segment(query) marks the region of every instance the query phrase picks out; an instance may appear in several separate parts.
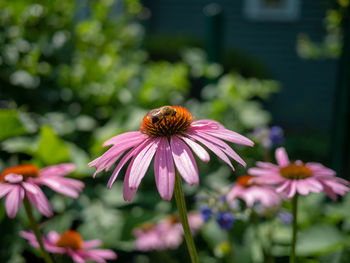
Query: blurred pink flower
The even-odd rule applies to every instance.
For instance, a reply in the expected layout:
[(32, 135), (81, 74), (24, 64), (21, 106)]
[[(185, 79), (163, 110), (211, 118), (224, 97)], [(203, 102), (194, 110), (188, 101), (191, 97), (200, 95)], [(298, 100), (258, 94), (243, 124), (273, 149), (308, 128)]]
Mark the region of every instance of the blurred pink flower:
[[(122, 157), (110, 178), (107, 186), (110, 188), (116, 179), (123, 166), (131, 159), (125, 175), (123, 191), (125, 201), (131, 201), (137, 190), (154, 156), (155, 156), (154, 167), (156, 185), (160, 195), (165, 200), (171, 200), (173, 194), (175, 178), (175, 166), (185, 181), (191, 185), (199, 183), (198, 171), (196, 162), (193, 156), (192, 151), (197, 155), (200, 160), (208, 162), (210, 158), (208, 153), (199, 143), (204, 145), (225, 162), (234, 170), (228, 156), (245, 166), (246, 164), (242, 158), (227, 144), (223, 140), (243, 145), (252, 146), (253, 142), (247, 138), (239, 134), (227, 129), (219, 123), (211, 120), (205, 120), (195, 121), (190, 112), (185, 108), (178, 106), (165, 106), (158, 109), (152, 110), (144, 117), (139, 131), (129, 132), (113, 137), (105, 142), (103, 146), (114, 145), (101, 156), (89, 163), (89, 166), (96, 166), (96, 171), (94, 176), (104, 170), (108, 171), (117, 160)], [(131, 148), (124, 156), (122, 155)]]
[[(170, 249), (175, 249), (182, 243), (184, 236), (182, 225), (177, 216), (170, 215), (155, 224), (151, 223), (146, 223), (140, 227), (134, 229), (133, 233), (136, 238), (135, 243), (135, 249), (142, 251), (158, 250), (160, 251)], [(197, 212), (190, 212), (188, 215), (188, 219), (190, 228), (193, 234), (199, 230), (203, 224), (203, 220), (201, 219), (201, 215)]]
[(280, 193), (284, 191), (289, 199), (297, 193), (305, 196), (311, 192), (320, 192), (324, 191), (330, 198), (334, 200), (337, 198), (337, 194), (342, 195), (349, 191), (349, 182), (341, 178), (335, 176), (335, 172), (319, 163), (304, 163), (299, 160), (294, 162), (290, 162), (287, 153), (283, 147), (276, 149), (275, 156), (278, 166), (271, 163), (261, 162), (257, 162), (258, 168), (252, 168), (248, 170), (249, 173), (260, 177), (254, 179), (254, 183), (275, 184), (277, 185), (276, 191)]
[[(84, 263), (89, 260), (100, 263), (105, 263), (107, 259), (116, 259), (117, 255), (112, 250), (106, 249), (97, 249), (96, 247), (101, 246), (101, 241), (97, 239), (94, 240), (84, 241), (78, 232), (71, 230), (69, 230), (62, 233), (61, 235), (54, 231), (50, 231), (47, 236), (42, 236), (42, 240), (45, 248), (48, 252), (60, 254), (65, 254), (71, 257), (75, 262), (80, 263)], [(23, 238), (27, 239), (33, 247), (39, 248), (39, 245), (34, 234), (30, 231), (21, 231), (20, 234)]]
[(237, 178), (235, 183), (230, 191), (227, 196), (227, 201), (231, 202), (232, 201), (237, 198), (240, 198), (245, 201), (245, 202), (248, 207), (252, 207), (255, 204), (260, 204), (266, 207), (271, 207), (280, 205), (281, 200), (280, 196), (276, 193), (275, 189), (271, 186), (255, 183), (251, 180), (255, 178), (255, 176), (245, 175)]
[(64, 178), (62, 177), (75, 169), (73, 164), (68, 163), (54, 166), (50, 166), (40, 170), (39, 168), (31, 164), (25, 164), (7, 168), (1, 173), (0, 180), (0, 198), (6, 195), (5, 205), (7, 213), (10, 218), (14, 218), (16, 215), (20, 205), (26, 195), (29, 201), (43, 214), (48, 217), (52, 216), (53, 214), (51, 207), (46, 197), (40, 188), (39, 185), (43, 184), (48, 186), (55, 191), (73, 197), (78, 197), (78, 194), (84, 186), (82, 182), (72, 179)]

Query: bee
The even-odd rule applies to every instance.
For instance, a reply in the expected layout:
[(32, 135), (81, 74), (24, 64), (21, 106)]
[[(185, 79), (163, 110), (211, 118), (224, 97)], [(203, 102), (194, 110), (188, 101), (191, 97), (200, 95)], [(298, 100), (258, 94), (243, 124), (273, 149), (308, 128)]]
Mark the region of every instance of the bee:
[(170, 106), (165, 106), (155, 109), (152, 110), (147, 113), (147, 118), (152, 120), (152, 124), (155, 124), (159, 122), (165, 118), (172, 117), (170, 116), (175, 116), (177, 112), (176, 113), (176, 109)]

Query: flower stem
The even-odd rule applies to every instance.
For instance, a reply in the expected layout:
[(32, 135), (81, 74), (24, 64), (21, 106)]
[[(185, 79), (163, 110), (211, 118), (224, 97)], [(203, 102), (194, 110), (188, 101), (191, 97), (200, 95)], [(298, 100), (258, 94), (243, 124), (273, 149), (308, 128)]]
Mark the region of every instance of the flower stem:
[(44, 247), (40, 234), (38, 226), (35, 221), (32, 211), (31, 205), (28, 199), (25, 197), (23, 201), (24, 207), (31, 225), (31, 227), (37, 240), (39, 244), (42, 255), (46, 263), (53, 263), (53, 261), (48, 253), (44, 248)]
[(296, 256), (295, 252), (296, 248), (297, 230), (297, 213), (298, 197), (298, 193), (296, 193), (293, 198), (292, 201), (292, 213), (293, 217), (292, 234), (292, 239), (290, 255), (290, 263), (295, 263), (296, 261)]
[(199, 263), (199, 261), (196, 249), (192, 235), (189, 225), (188, 221), (187, 212), (182, 185), (181, 179), (179, 174), (176, 170), (175, 179), (175, 189), (174, 191), (175, 195), (175, 199), (179, 214), (180, 219), (183, 227), (185, 238), (189, 254), (190, 254), (191, 262), (194, 263)]

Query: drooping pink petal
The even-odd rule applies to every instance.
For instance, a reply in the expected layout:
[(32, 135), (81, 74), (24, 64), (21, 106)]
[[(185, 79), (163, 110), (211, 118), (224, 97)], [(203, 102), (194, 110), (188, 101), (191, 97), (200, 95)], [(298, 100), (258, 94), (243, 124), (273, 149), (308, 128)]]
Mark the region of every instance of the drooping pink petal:
[(203, 162), (207, 162), (210, 160), (210, 156), (208, 152), (200, 145), (194, 141), (188, 138), (182, 136), (178, 136), (193, 150), (191, 151), (195, 152), (199, 159), (203, 161)]
[(145, 140), (139, 137), (135, 137), (137, 138), (130, 139), (127, 141), (122, 141), (117, 144), (116, 144), (108, 150), (100, 157), (94, 160), (87, 165), (90, 166), (96, 166), (96, 171), (94, 174), (94, 176), (98, 173), (104, 170), (108, 171), (110, 168), (124, 153), (127, 150), (138, 145), (144, 141)]
[(148, 144), (148, 140), (145, 141), (129, 151), (120, 161), (109, 179), (107, 186), (107, 187), (109, 190), (116, 179), (119, 173), (123, 167), (128, 161), (130, 158), (142, 150)]
[(199, 120), (191, 123), (191, 125), (190, 129), (197, 130), (203, 129), (208, 130), (214, 130), (225, 129), (225, 127), (220, 123), (216, 121), (212, 120)]
[(23, 185), (26, 190), (26, 194), (30, 202), (44, 215), (50, 218), (53, 214), (50, 204), (46, 197), (42, 191), (37, 185), (33, 184), (31, 184), (27, 182), (28, 183), (23, 183)]
[(254, 144), (254, 142), (242, 135), (233, 131), (225, 129), (221, 129), (219, 130), (201, 130), (201, 132), (203, 132), (207, 134), (233, 143), (248, 146), (253, 146)]
[(132, 158), (135, 158), (134, 163), (131, 167), (129, 181), (129, 186), (132, 188), (138, 188), (138, 187), (146, 172), (150, 164), (157, 149), (160, 139), (161, 138), (158, 138), (150, 140), (149, 141), (148, 145)]
[(7, 214), (9, 218), (14, 218), (16, 215), (20, 205), (22, 203), (24, 196), (24, 189), (19, 185), (14, 185), (10, 192), (8, 192), (5, 202), (5, 206)]
[(16, 187), (16, 185), (3, 183), (0, 183), (0, 198), (2, 198), (4, 196), (14, 188), (12, 187)]
[(245, 162), (231, 147), (221, 140), (214, 137), (208, 134), (203, 133), (201, 132), (197, 132), (196, 135), (197, 135), (208, 141), (209, 141), (215, 145), (216, 145), (229, 156), (245, 167), (246, 167), (246, 163)]
[(41, 177), (50, 176), (64, 176), (70, 173), (75, 170), (76, 166), (72, 163), (64, 163), (62, 164), (51, 166), (46, 167), (40, 170)]
[(190, 137), (200, 142), (208, 148), (216, 155), (222, 160), (230, 166), (233, 171), (235, 170), (232, 164), (229, 159), (223, 151), (218, 147), (214, 144), (207, 140), (201, 137), (191, 133), (192, 134), (186, 134)]
[(155, 156), (154, 167), (156, 185), (159, 193), (164, 200), (171, 200), (173, 194), (175, 178), (175, 173), (174, 164), (173, 160), (172, 155), (168, 141), (168, 139), (164, 137), (165, 138), (160, 138), (160, 140), (157, 151)]
[(71, 249), (68, 249), (68, 253), (71, 257), (76, 263), (84, 263), (86, 262), (84, 258), (79, 254), (79, 251), (75, 251)]
[(281, 147), (277, 149), (276, 149), (275, 153), (275, 157), (277, 162), (280, 167), (282, 167), (286, 166), (290, 164), (290, 162), (287, 154), (285, 148)]
[(181, 140), (175, 136), (172, 136), (170, 142), (172, 154), (174, 161), (178, 171), (185, 181), (191, 185), (200, 183), (199, 182), (198, 171), (197, 165), (191, 151), (190, 150), (186, 144)]
[(137, 188), (131, 188), (129, 184), (130, 171), (135, 159), (133, 158), (130, 163), (128, 167), (124, 178), (123, 187), (123, 197), (125, 201), (131, 201), (136, 193), (137, 192)]
[(297, 181), (295, 180), (290, 180), (290, 183), (286, 190), (287, 198), (291, 198), (295, 195), (297, 187)]
[(98, 263), (104, 263), (107, 261), (104, 259), (116, 259), (117, 257), (116, 252), (115, 254), (112, 250), (106, 249), (93, 249), (91, 250), (87, 250), (81, 251), (81, 256), (86, 257), (84, 258), (90, 259)]
[(127, 132), (113, 137), (104, 142), (103, 147), (110, 146), (108, 145), (113, 145), (122, 142), (127, 141), (130, 139), (140, 138), (145, 139), (147, 138), (147, 136), (143, 134), (139, 131), (133, 131), (131, 132)]

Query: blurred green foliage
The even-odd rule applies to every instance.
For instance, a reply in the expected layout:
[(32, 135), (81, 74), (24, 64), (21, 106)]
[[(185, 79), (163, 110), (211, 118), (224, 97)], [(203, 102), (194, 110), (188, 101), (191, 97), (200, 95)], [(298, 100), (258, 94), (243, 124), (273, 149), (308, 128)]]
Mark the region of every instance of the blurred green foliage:
[(343, 38), (343, 26), (342, 24), (347, 14), (347, 10), (349, 5), (349, 0), (335, 0), (336, 4), (330, 1), (332, 3), (332, 7), (327, 10), (326, 15), (324, 19), (324, 25), (327, 33), (322, 42), (316, 42), (310, 39), (311, 38), (307, 35), (301, 32), (298, 36), (297, 43), (297, 51), (299, 55), (303, 58), (314, 59), (337, 58), (340, 56), (342, 48)]

